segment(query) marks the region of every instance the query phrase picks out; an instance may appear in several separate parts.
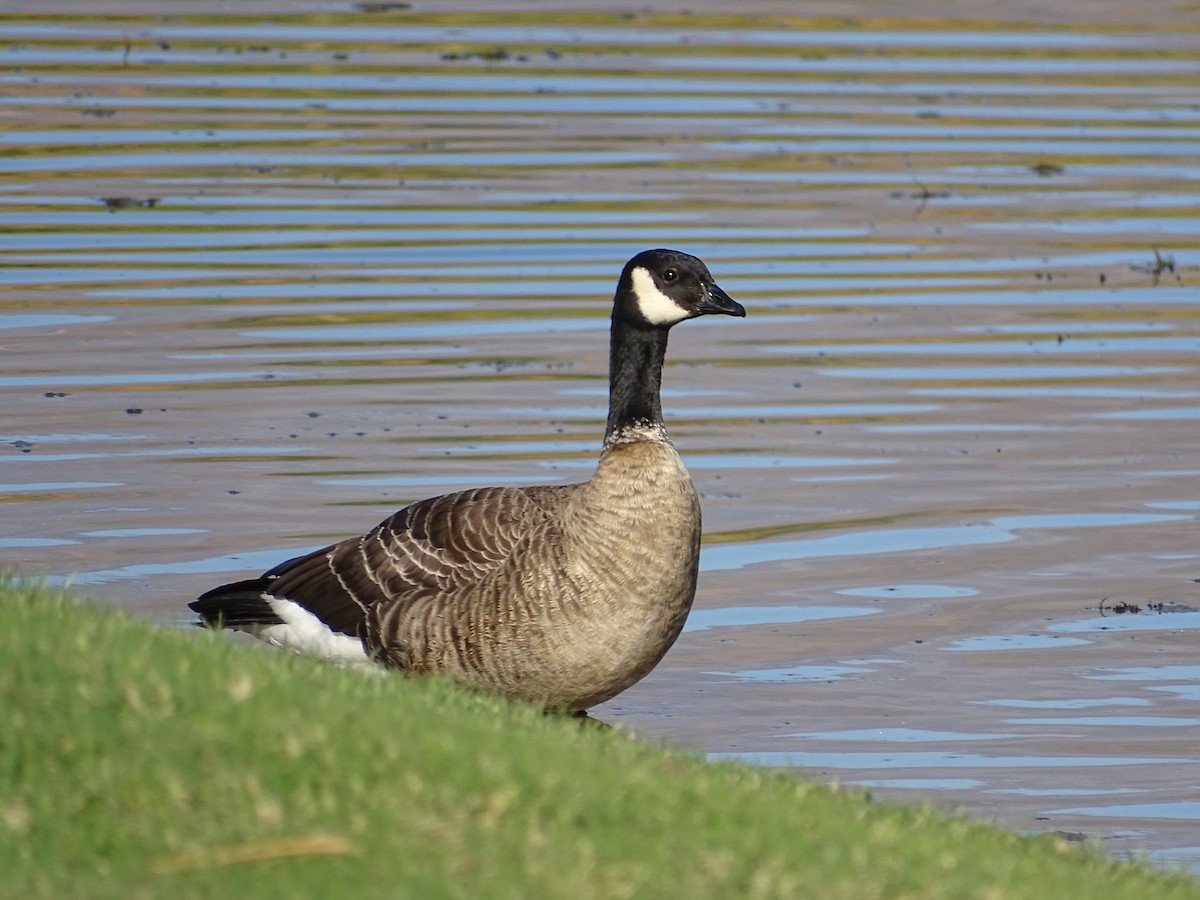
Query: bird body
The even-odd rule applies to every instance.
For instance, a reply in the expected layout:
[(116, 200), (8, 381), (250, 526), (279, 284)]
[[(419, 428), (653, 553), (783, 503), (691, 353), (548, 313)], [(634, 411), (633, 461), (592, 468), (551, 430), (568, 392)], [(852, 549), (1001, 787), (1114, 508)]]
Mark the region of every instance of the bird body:
[(335, 659), (369, 660), (413, 674), (445, 673), (466, 684), (553, 709), (576, 712), (611, 698), (645, 676), (660, 660), (681, 632), (696, 590), (701, 526), (696, 490), (662, 423), (659, 385), (668, 329), (679, 321), (708, 313), (744, 316), (744, 310), (715, 285), (702, 261), (677, 251), (657, 250), (640, 253), (625, 266), (614, 302), (610, 366), (610, 407), (604, 446), (592, 479), (573, 485), (480, 488), (431, 498), (400, 510), (366, 534), (285, 563), (257, 578), (216, 588), (190, 604), (206, 625), (247, 630), (272, 643)]

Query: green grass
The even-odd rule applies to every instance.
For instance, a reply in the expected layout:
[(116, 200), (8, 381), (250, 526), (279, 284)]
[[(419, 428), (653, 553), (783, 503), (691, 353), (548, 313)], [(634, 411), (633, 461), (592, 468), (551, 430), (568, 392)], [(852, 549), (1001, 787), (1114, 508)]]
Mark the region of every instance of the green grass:
[(706, 763), (695, 756), (461, 690), (443, 681), (373, 677), (235, 643), (224, 636), (168, 630), (53, 592), (0, 580), (0, 897), (368, 897), (473, 898), (711, 897), (926, 898), (979, 897), (1200, 898), (1200, 881), (1112, 861), (1048, 838), (1029, 838), (925, 809), (888, 806), (767, 770)]

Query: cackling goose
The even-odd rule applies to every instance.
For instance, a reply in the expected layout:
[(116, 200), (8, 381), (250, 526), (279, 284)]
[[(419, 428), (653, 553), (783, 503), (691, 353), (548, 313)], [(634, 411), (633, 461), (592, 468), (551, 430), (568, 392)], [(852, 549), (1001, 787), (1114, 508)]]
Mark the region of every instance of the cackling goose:
[(464, 683), (556, 710), (578, 712), (611, 698), (640, 680), (655, 666), (680, 634), (696, 589), (701, 528), (700, 506), (692, 481), (664, 428), (659, 385), (670, 327), (707, 313), (744, 317), (745, 309), (718, 288), (703, 261), (678, 251), (660, 249), (641, 252), (625, 265), (617, 285), (611, 321), (609, 411), (603, 447), (594, 477), (579, 485), (476, 488), (425, 500), (397, 512), (366, 534), (285, 562), (259, 577), (214, 588), (190, 604), (204, 626), (245, 630), (273, 644), (336, 659), (370, 660), (411, 673), (445, 673)]

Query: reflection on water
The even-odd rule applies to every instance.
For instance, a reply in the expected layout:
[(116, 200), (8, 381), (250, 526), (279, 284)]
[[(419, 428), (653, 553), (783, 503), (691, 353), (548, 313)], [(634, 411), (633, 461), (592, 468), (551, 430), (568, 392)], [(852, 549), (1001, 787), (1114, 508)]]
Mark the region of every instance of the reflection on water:
[(932, 791), (943, 790), (968, 790), (980, 787), (984, 783), (976, 779), (958, 778), (900, 778), (896, 779), (858, 779), (845, 782), (852, 785), (870, 788), (884, 788), (902, 790)]
[(70, 491), (92, 490), (101, 488), (118, 487), (123, 485), (118, 482), (32, 482), (34, 483), (8, 484), (0, 483), (0, 495), (21, 492)]
[(115, 529), (81, 532), (81, 536), (88, 537), (99, 537), (120, 538), (166, 536), (209, 533), (207, 529), (182, 528), (130, 528), (128, 529)]
[(265, 571), (285, 560), (310, 553), (321, 548), (315, 545), (243, 552), (204, 559), (158, 564), (135, 564), (104, 570), (72, 573), (68, 576), (55, 575), (44, 578), (45, 583), (52, 586), (60, 586), (65, 584), (100, 585), (112, 582), (122, 582), (158, 576), (175, 576), (195, 574), (218, 576), (237, 571)]
[(1097, 617), (1078, 621), (1057, 623), (1050, 626), (1049, 630), (1058, 633), (1128, 632), (1165, 629), (1176, 630), (1184, 630), (1200, 628), (1200, 612), (1192, 609), (1175, 610), (1168, 608), (1164, 608), (1159, 611), (1151, 611), (1141, 614)]
[(40, 548), (60, 547), (77, 543), (76, 541), (52, 538), (19, 537), (15, 538), (0, 537), (0, 548), (14, 550), (32, 550)]
[(693, 609), (685, 625), (684, 631), (698, 631), (716, 627), (744, 626), (772, 624), (785, 624), (870, 615), (879, 611), (874, 609), (848, 607), (794, 606), (760, 607), (739, 606), (719, 609)]
[(300, 453), (310, 449), (304, 446), (233, 446), (227, 447), (187, 446), (186, 447), (148, 448), (133, 450), (104, 450), (97, 452), (57, 453), (31, 452), (25, 457), (0, 457), (0, 463), (19, 464), (23, 466), (86, 460), (125, 458), (169, 458), (274, 457)]
[[(1200, 395), (1191, 391), (1177, 392), (1119, 387), (1033, 386), (1005, 387), (956, 388), (919, 388), (912, 391), (914, 395), (981, 399), (996, 398), (1043, 398), (1066, 397), (1089, 398), (1187, 399)], [(1121, 418), (1138, 418), (1143, 416), (1130, 416), (1123, 412), (1102, 414), (1102, 417)], [(1151, 417), (1172, 417), (1167, 410), (1153, 410)]]
[(722, 675), (750, 682), (828, 682), (873, 671), (867, 668), (847, 666), (818, 666), (817, 665), (729, 672), (709, 672), (710, 675)]
[(1018, 788), (1016, 789), (992, 789), (989, 793), (1001, 793), (1016, 794), (1033, 797), (1080, 796), (1090, 796), (1139, 793), (1137, 790), (1117, 788), (1111, 789), (1083, 789), (1061, 788), (1038, 789)]
[[(1175, 723), (1192, 721), (1200, 684), (1186, 638), (1195, 631), (1196, 417), (1200, 89), (1195, 11), (1143, 9), (1096, 23), (1071, 8), (1027, 12), (1020, 26), (971, 6), (912, 21), (851, 3), (842, 19), (734, 15), (710, 0), (690, 4), (688, 16), (540, 8), (524, 17), (404, 7), (376, 14), (323, 2), (286, 12), (253, 2), (210, 18), (160, 9), (112, 13), (68, 0), (48, 16), (2, 11), (1, 149), (0, 294), (2, 561), (171, 622), (198, 591), (368, 528), (397, 506), (443, 489), (581, 480), (595, 460), (604, 417), (607, 306), (621, 262), (645, 246), (676, 246), (702, 256), (750, 315), (731, 329), (701, 319), (674, 332), (663, 381), (667, 422), (701, 492), (706, 526), (700, 592), (679, 652), (602, 714), (704, 750), (740, 748), (752, 762), (803, 765), (885, 789), (951, 791), (960, 804), (1046, 826), (1050, 793), (1169, 789), (1189, 815), (1200, 773), (1183, 767)], [(1161, 817), (1137, 820), (1146, 848), (1186, 853)], [(829, 753), (776, 753), (775, 736), (801, 729)], [(1096, 824), (1121, 833), (1122, 807), (1109, 807)], [(1136, 615), (1095, 615), (1102, 603), (1139, 605)], [(974, 768), (973, 778), (917, 777), (954, 766)], [(906, 753), (861, 753), (868, 742), (906, 744)], [(932, 745), (973, 740), (974, 757)], [(1014, 709), (1057, 712), (1009, 723)]]
[(788, 735), (786, 737), (819, 740), (843, 740), (857, 742), (917, 743), (990, 740), (1010, 738), (1012, 734), (998, 733), (938, 732), (902, 727), (801, 733)]
[(876, 587), (847, 588), (836, 592), (843, 595), (881, 598), (930, 599), (965, 597), (974, 596), (979, 593), (976, 589), (964, 586), (939, 585), (935, 584), (900, 584)]
[(1149, 682), (1162, 681), (1200, 681), (1200, 665), (1161, 665), (1157, 666), (1138, 667), (1106, 671), (1086, 676), (1098, 680), (1119, 681), (1145, 681)]
[[(765, 352), (776, 353), (843, 355), (883, 354), (899, 356), (916, 355), (936, 356), (943, 355), (961, 355), (971, 357), (983, 354), (999, 354), (1020, 357), (1030, 354), (1060, 354), (1064, 355), (1129, 352), (1183, 352), (1200, 350), (1200, 337), (1155, 336), (1132, 338), (1069, 338), (1028, 339), (1019, 341), (962, 341), (896, 344), (892, 343), (766, 346), (761, 349)], [(1105, 375), (1104, 368), (1094, 372), (1081, 366), (1081, 371), (1074, 373), (1083, 376), (1091, 374)], [(1060, 377), (1053, 373), (1060, 367), (1048, 367), (1049, 373), (1032, 377)], [(958, 370), (951, 377), (958, 379), (970, 377), (965, 370)], [(1139, 373), (1119, 369), (1111, 373), (1116, 376)], [(983, 374), (979, 377), (987, 377), (988, 367), (981, 367)], [(1068, 377), (1073, 373), (1071, 367), (1066, 367)]]
[(1127, 697), (1110, 697), (1108, 698), (1081, 698), (1046, 700), (1010, 699), (998, 699), (974, 701), (979, 704), (1032, 709), (1086, 709), (1101, 706), (1143, 706), (1148, 705), (1149, 701), (1141, 698)]
[[(1016, 540), (1018, 531), (1029, 529), (1046, 529), (1132, 526), (1170, 521), (1183, 521), (1189, 517), (1142, 514), (1060, 514), (1038, 516), (1002, 517), (983, 523), (968, 523), (957, 527), (885, 529), (803, 540), (709, 547), (702, 552), (701, 570), (736, 568), (772, 561), (819, 557), (888, 553), (1000, 543)], [(1015, 642), (1021, 639), (1017, 636), (1010, 636)], [(1062, 643), (1073, 639), (1059, 638)]]
[(1151, 716), (1080, 716), (1076, 717), (1033, 717), (1011, 720), (1014, 724), (1031, 725), (1063, 725), (1076, 726), (1080, 725), (1130, 727), (1192, 727), (1200, 724), (1200, 719), (1177, 717)]
[(219, 381), (240, 383), (250, 379), (272, 379), (280, 376), (268, 371), (255, 372), (237, 371), (208, 373), (181, 373), (177, 372), (157, 374), (97, 374), (79, 375), (47, 374), (28, 376), (0, 376), (0, 387), (27, 387), (133, 385)]
[(956, 640), (946, 649), (960, 651), (994, 651), (1058, 648), (1088, 645), (1089, 641), (1084, 639), (1042, 634), (1008, 634), (1006, 635), (982, 635)]
[(387, 476), (383, 475), (370, 477), (320, 479), (314, 483), (327, 485), (386, 487), (452, 487), (460, 488), (507, 484), (523, 484), (533, 482), (551, 482), (560, 480), (552, 476), (520, 476), (506, 477), (491, 475), (472, 476), (464, 474), (450, 476)]
[[(1153, 409), (1123, 410), (1096, 414), (1100, 418), (1142, 420), (1191, 420), (1200, 419), (1200, 406), (1193, 407), (1173, 407)], [(1190, 397), (1196, 395), (1190, 394), (1180, 395)]]
[(312, 341), (371, 342), (382, 340), (427, 340), (433, 338), (475, 337), (515, 333), (531, 333), (542, 334), (582, 330), (603, 330), (606, 326), (604, 319), (566, 320), (534, 319), (526, 318), (510, 320), (490, 320), (477, 323), (457, 322), (439, 325), (406, 323), (392, 326), (328, 326), (300, 329), (263, 329), (244, 332), (246, 338), (273, 341), (301, 340)]
[(77, 315), (36, 314), (6, 314), (0, 316), (0, 330), (40, 328), (59, 328), (69, 325), (79, 325), (112, 320), (112, 316)]
[(1095, 807), (1082, 807), (1056, 810), (1052, 811), (1061, 815), (1101, 816), (1127, 818), (1166, 818), (1192, 820), (1200, 819), (1200, 802), (1190, 801), (1177, 801), (1158, 803), (1130, 804)]
[[(680, 40), (674, 29), (637, 29), (574, 24), (559, 26), (548, 24), (512, 26), (493, 22), (483, 25), (465, 21), (443, 26), (422, 25), (419, 19), (406, 17), (402, 26), (385, 22), (358, 23), (336, 21), (319, 25), (241, 23), (235, 27), (213, 24), (181, 26), (147, 22), (139, 35), (147, 39), (202, 39), (209, 41), (353, 42), (375, 40), (392, 42), (445, 44), (455, 42), (494, 43), (675, 44)], [(974, 48), (1132, 48), (1143, 45), (1143, 40), (1129, 36), (1094, 33), (1015, 33), (957, 30), (950, 33), (917, 29), (888, 32), (832, 31), (817, 27), (796, 32), (757, 29), (750, 20), (740, 28), (706, 28), (704, 18), (699, 18), (687, 29), (688, 43), (699, 45), (766, 45), (899, 46), (905, 48), (941, 46)], [(21, 22), (8, 26), (14, 36), (95, 37), (104, 34), (106, 29), (92, 22), (54, 24)], [(35, 44), (30, 51), (49, 52)]]
[(1187, 759), (1109, 756), (1085, 757), (992, 756), (941, 751), (896, 751), (832, 753), (801, 751), (749, 752), (710, 753), (708, 758), (736, 760), (756, 765), (777, 767), (781, 766), (841, 770), (849, 769), (936, 768), (1077, 768), (1183, 764)]

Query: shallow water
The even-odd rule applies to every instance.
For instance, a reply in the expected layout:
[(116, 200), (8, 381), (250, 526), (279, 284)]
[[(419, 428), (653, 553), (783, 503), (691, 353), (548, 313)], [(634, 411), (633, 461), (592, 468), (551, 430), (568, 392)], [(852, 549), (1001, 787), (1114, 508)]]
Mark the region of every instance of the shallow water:
[(597, 8), (588, 20), (542, 8), (521, 20), (467, 7), (447, 20), (413, 9), (371, 14), (317, 0), (295, 9), (251, 1), (235, 10), (197, 0), (146, 16), (16, 0), (0, 17), (0, 281), (0, 504), (0, 561), (171, 624), (202, 589), (362, 530), (404, 502), (466, 485), (568, 482), (585, 478), (604, 423), (607, 299), (620, 264), (645, 246), (676, 246), (705, 257), (724, 288), (748, 306), (747, 320), (688, 323), (673, 334), (664, 394), (669, 426), (702, 491), (707, 533), (696, 609), (679, 643), (652, 676), (596, 713), (638, 733), (915, 801), (932, 799), (1030, 831), (1086, 831), (1112, 850), (1196, 868), (1200, 770), (1192, 735), (1200, 708), (1197, 377), (1200, 366), (1200, 71), (1200, 16), (1168, 4), (1061, 4), (1031, 20), (982, 20), (976, 6), (906, 4), (888, 13), (850, 2), (837, 19), (782, 19), (765, 7), (693, 3), (687, 17)]

